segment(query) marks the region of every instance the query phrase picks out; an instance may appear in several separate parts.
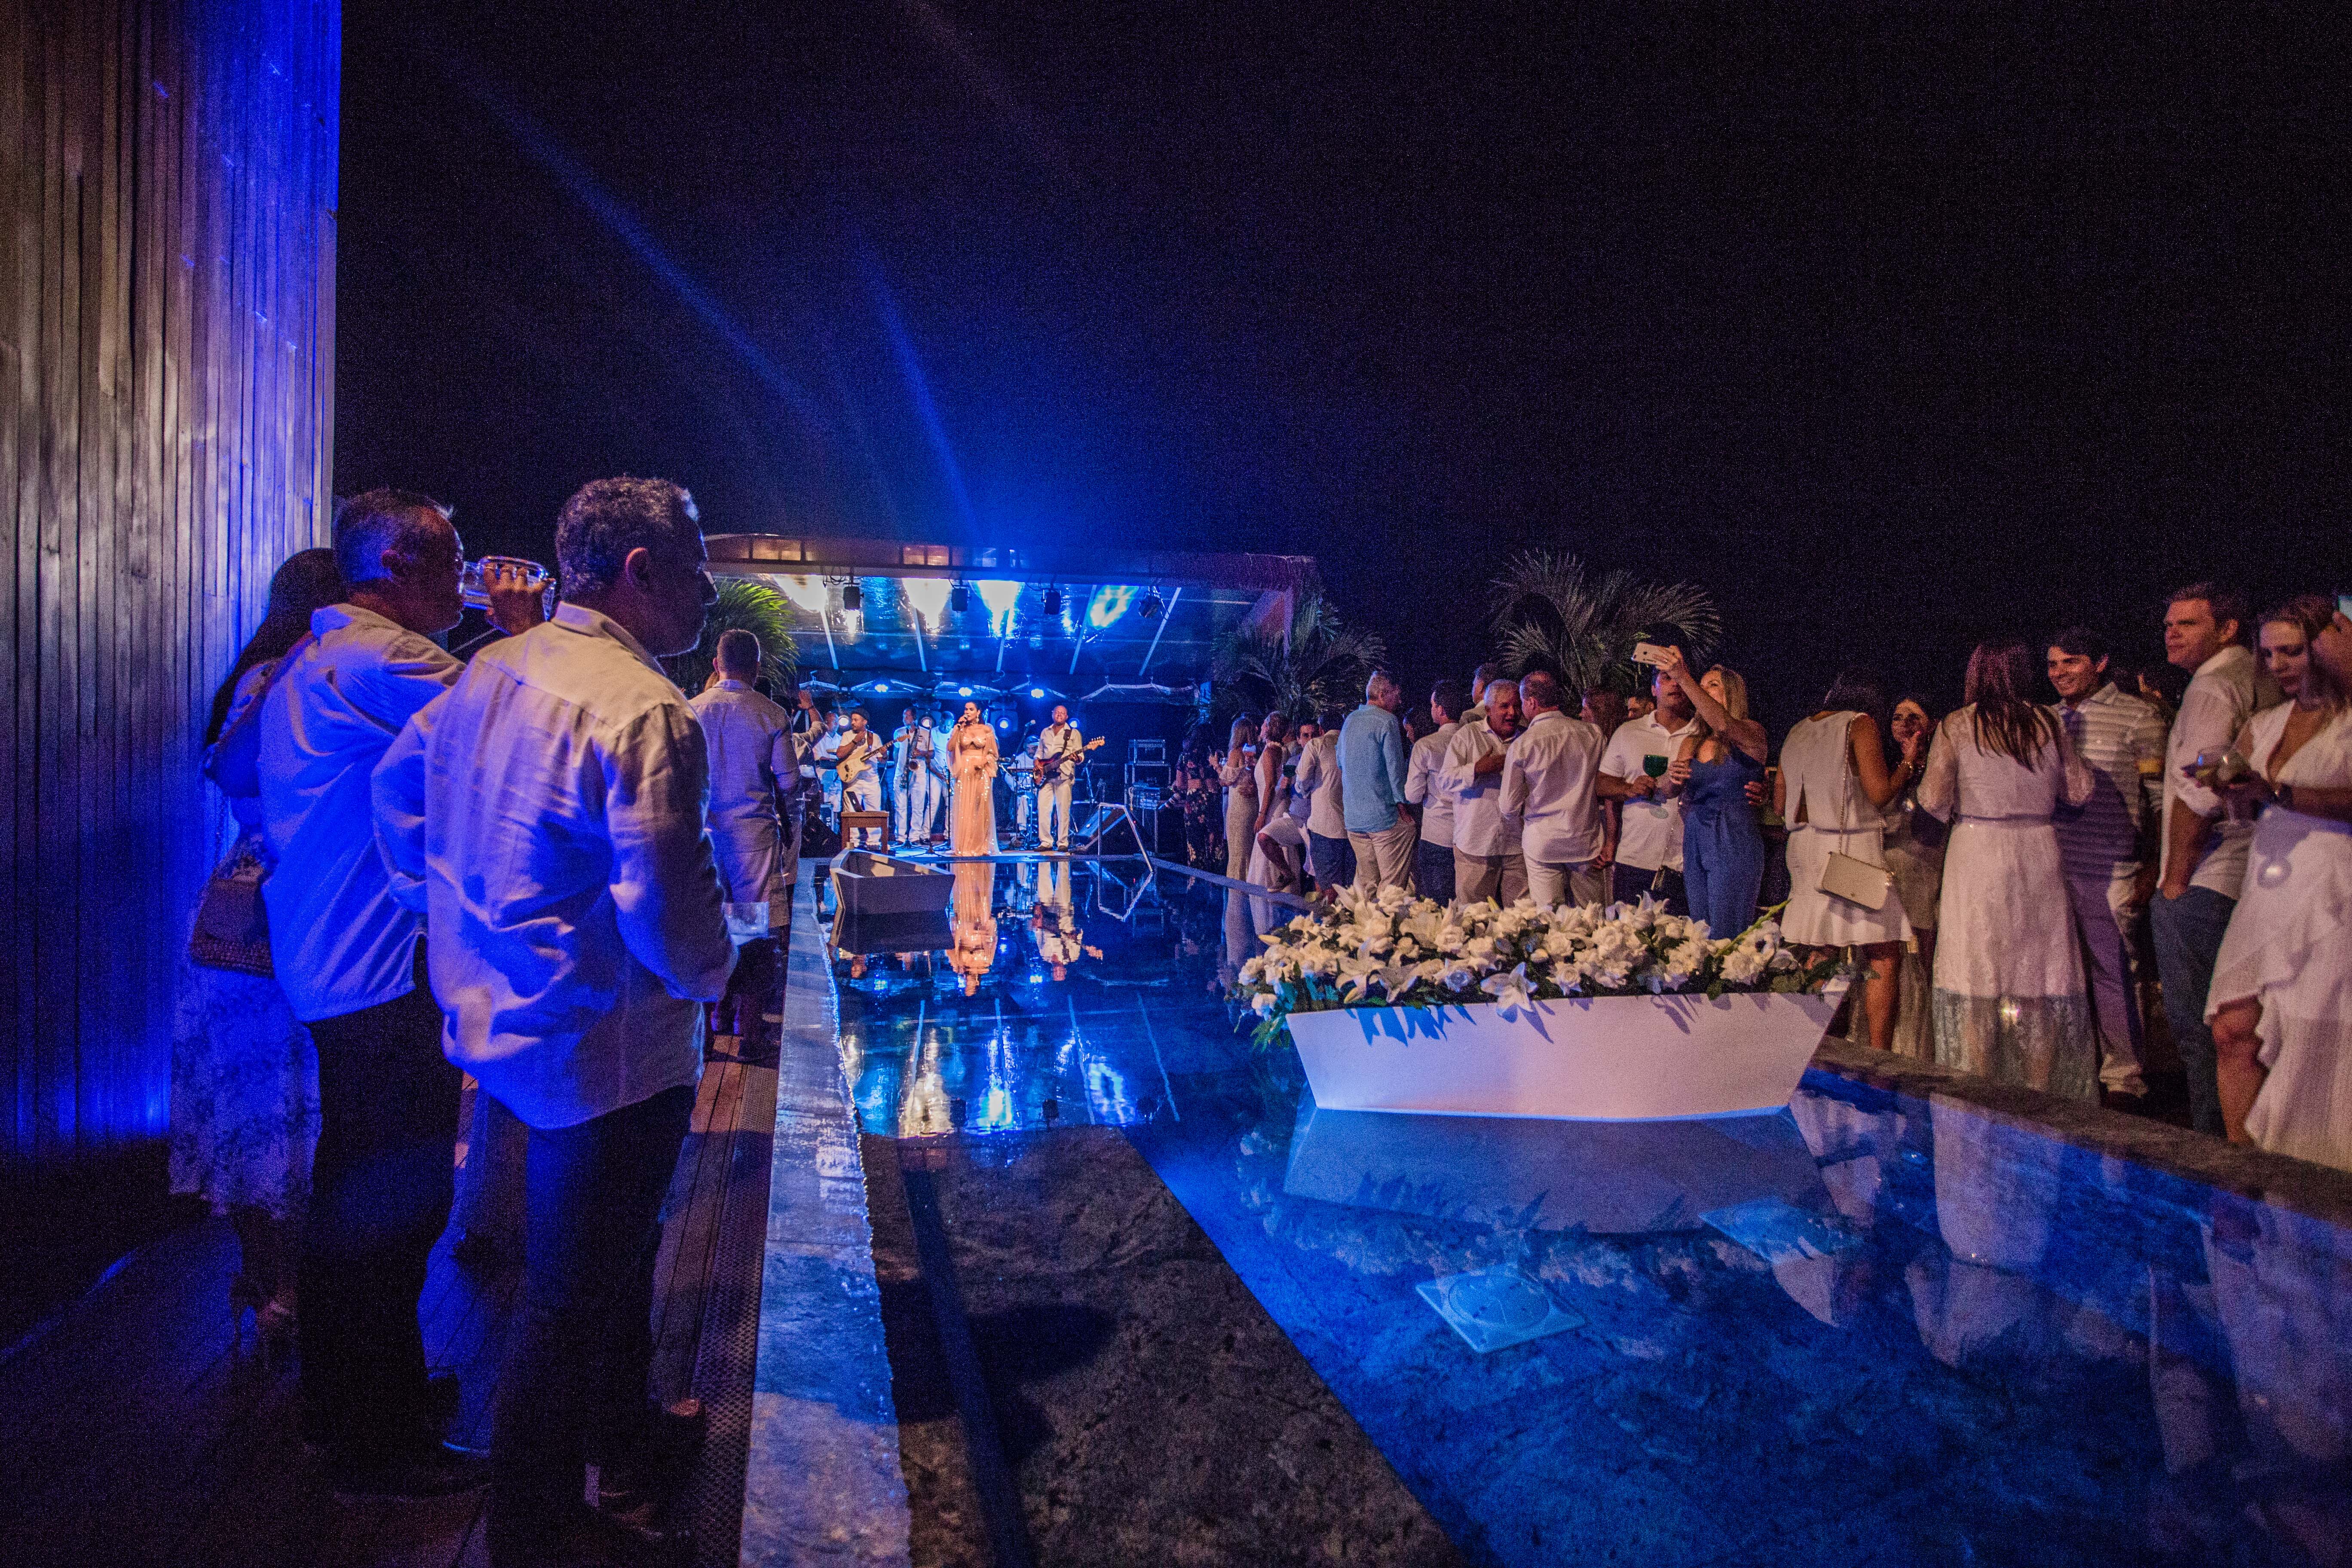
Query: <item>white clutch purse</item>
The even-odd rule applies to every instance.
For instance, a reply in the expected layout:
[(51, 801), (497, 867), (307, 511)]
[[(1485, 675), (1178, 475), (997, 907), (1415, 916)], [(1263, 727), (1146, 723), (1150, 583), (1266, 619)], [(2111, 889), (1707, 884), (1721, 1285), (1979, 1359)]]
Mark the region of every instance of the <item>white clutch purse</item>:
[(1874, 912), (1885, 908), (1892, 885), (1892, 876), (1885, 868), (1834, 850), (1828, 857), (1820, 874), (1818, 885), (1820, 891)]

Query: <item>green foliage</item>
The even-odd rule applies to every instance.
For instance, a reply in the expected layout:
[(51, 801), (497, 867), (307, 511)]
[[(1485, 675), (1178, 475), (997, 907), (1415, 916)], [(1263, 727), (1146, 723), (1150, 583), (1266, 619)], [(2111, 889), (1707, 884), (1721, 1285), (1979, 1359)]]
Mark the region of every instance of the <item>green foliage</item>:
[(1296, 721), (1332, 708), (1354, 708), (1372, 669), (1386, 658), (1386, 647), (1379, 637), (1346, 626), (1320, 596), (1309, 594), (1297, 602), (1286, 637), (1276, 629), (1235, 627), (1222, 639), (1214, 654), (1213, 675), (1219, 694), (1215, 711), (1227, 720), (1244, 707), (1261, 712), (1279, 711)]
[(791, 605), (775, 588), (740, 578), (719, 577), (719, 598), (709, 613), (701, 637), (694, 649), (662, 660), (665, 668), (689, 698), (700, 691), (710, 674), (719, 635), (730, 629), (747, 630), (759, 639), (762, 652), (761, 673), (780, 694), (790, 689), (797, 669), (797, 645), (790, 632)]
[(1677, 627), (1691, 645), (1691, 662), (1702, 669), (1721, 637), (1721, 620), (1709, 595), (1686, 582), (1666, 585), (1620, 568), (1594, 576), (1574, 554), (1537, 549), (1515, 557), (1491, 584), (1496, 600), (1493, 618), (1500, 663), (1508, 676), (1549, 665), (1576, 692), (1600, 689), (1629, 693), (1643, 686), (1647, 673), (1632, 663), (1631, 653), (1645, 627), (1662, 622)]

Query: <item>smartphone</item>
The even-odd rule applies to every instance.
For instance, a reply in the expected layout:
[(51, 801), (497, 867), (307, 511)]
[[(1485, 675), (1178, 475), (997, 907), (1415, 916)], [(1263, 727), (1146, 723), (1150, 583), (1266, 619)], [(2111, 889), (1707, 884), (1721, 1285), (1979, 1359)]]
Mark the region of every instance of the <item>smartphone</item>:
[(1635, 663), (1662, 668), (1668, 663), (1666, 650), (1662, 647), (1645, 642), (1637, 642), (1631, 656)]
[(2344, 616), (2348, 619), (2352, 619), (2352, 592), (2339, 592), (2336, 597), (2336, 607), (2339, 614)]

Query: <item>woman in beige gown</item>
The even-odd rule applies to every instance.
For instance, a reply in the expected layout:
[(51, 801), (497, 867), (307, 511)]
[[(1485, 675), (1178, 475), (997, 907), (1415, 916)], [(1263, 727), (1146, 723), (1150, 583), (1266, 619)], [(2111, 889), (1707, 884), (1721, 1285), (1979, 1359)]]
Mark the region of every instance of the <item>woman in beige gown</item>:
[(953, 785), (950, 848), (952, 855), (992, 855), (997, 850), (992, 785), (998, 770), (1000, 752), (995, 736), (976, 703), (967, 702), (950, 739), (950, 758)]

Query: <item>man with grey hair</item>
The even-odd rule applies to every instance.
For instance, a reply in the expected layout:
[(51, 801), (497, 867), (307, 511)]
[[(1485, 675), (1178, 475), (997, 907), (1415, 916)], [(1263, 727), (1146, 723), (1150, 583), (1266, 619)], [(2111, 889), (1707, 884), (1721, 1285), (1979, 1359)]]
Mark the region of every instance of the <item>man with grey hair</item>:
[(730, 919), (740, 934), (761, 933), (749, 947), (718, 1010), (719, 1033), (751, 1036), (772, 973), (772, 942), (764, 933), (782, 930), (789, 912), (797, 861), (778, 809), (778, 794), (796, 784), (799, 755), (788, 712), (754, 689), (763, 652), (754, 633), (733, 627), (719, 636), (713, 654), (716, 683), (689, 700), (704, 733), (710, 770), (709, 823), (716, 862), (727, 893)]
[(1405, 702), (1401, 686), (1387, 670), (1375, 669), (1368, 679), (1365, 701), (1342, 722), (1338, 751), (1342, 780), (1342, 817), (1356, 860), (1355, 888), (1362, 891), (1392, 885), (1411, 892), (1417, 828), (1407, 811), (1408, 754), (1399, 714)]
[[(587, 1558), (646, 1545), (614, 1516), (631, 1500), (658, 1506), (660, 1421), (647, 1405), (650, 1302), (661, 1205), (689, 1119), (701, 1060), (703, 1003), (720, 998), (735, 960), (706, 815), (709, 773), (704, 727), (656, 659), (694, 647), (715, 596), (691, 496), (670, 481), (618, 478), (584, 485), (559, 515), (556, 545), (566, 596), (552, 621), (478, 654), (446, 698), (419, 715), (377, 777), (377, 829), (388, 864), (420, 868), (413, 896), (425, 906), (433, 987), (448, 1004), (445, 1050), (529, 1129), (525, 1298), (501, 1375), (493, 1432), (488, 1546), (493, 1564)], [(583, 1504), (585, 1463), (598, 1463), (601, 1513)]]
[[(459, 1075), (440, 1055), (441, 1012), (421, 980), (420, 916), (397, 903), (372, 834), (371, 773), (405, 723), (458, 678), (460, 665), (431, 638), (459, 621), (461, 544), (445, 507), (422, 494), (383, 488), (352, 498), (338, 514), (335, 545), (348, 595), (311, 616), (310, 634), (283, 660), (259, 715), (257, 766), (272, 873), (263, 885), (276, 978), (316, 1047), (322, 1117), (302, 1254), (301, 1375), (312, 1425), (339, 1489), (415, 1496), (472, 1482), (438, 1446), (416, 1311), (429, 1254), (450, 1212)], [(539, 619), (538, 595), (494, 577), (493, 616), (505, 630), (521, 631)]]

